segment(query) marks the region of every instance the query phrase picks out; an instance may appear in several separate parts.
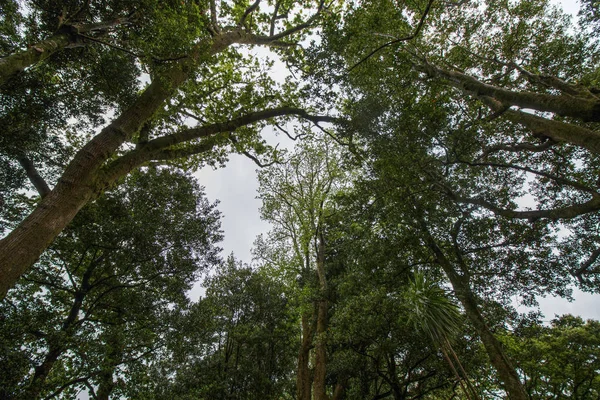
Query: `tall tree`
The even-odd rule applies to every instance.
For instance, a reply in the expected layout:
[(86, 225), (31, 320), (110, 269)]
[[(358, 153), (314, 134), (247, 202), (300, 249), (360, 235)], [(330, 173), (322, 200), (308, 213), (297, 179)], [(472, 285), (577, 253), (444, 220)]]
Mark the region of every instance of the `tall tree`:
[[(298, 276), (300, 290), (309, 294), (310, 302), (305, 306), (301, 316), (302, 334), (302, 342), (298, 358), (297, 395), (299, 399), (311, 399), (311, 391), (317, 400), (326, 400), (327, 331), (329, 302), (328, 297), (329, 292), (326, 267), (326, 220), (333, 194), (344, 184), (344, 175), (339, 151), (330, 137), (324, 136), (317, 139), (305, 139), (285, 164), (272, 166), (259, 172), (259, 196), (263, 203), (261, 210), (262, 218), (272, 223), (274, 227), (270, 235), (277, 247), (289, 247), (288, 267)], [(309, 369), (309, 355), (314, 341), (315, 352), (314, 371), (312, 381)], [(314, 310), (307, 305), (314, 302)]]
[(220, 240), (218, 214), (195, 182), (183, 174), (166, 170), (152, 170), (131, 176), (119, 190), (108, 193), (80, 214), (74, 225), (59, 238), (37, 268), (25, 276), (15, 290), (3, 303), (2, 332), (15, 331), (9, 336), (14, 338), (3, 351), (3, 358), (15, 358), (14, 353), (25, 352), (29, 357), (29, 369), (19, 376), (7, 369), (2, 375), (14, 380), (3, 383), (9, 398), (38, 398), (61, 393), (72, 394), (76, 387), (95, 387), (105, 397), (116, 389), (113, 379), (128, 380), (118, 369), (124, 365), (132, 368), (150, 358), (152, 353), (162, 346), (161, 337), (168, 329), (170, 309), (184, 307), (188, 301), (185, 294), (200, 272), (218, 261), (215, 241)]
[[(151, 161), (161, 162), (189, 158), (187, 166), (222, 160), (229, 150), (244, 152), (261, 142), (257, 124), (273, 118), (292, 115), (315, 121), (328, 118), (313, 117), (307, 111), (289, 106), (296, 100), (293, 94), (277, 87), (265, 74), (258, 74), (261, 65), (244, 56), (233, 45), (257, 45), (291, 48), (303, 31), (314, 25), (321, 16), (325, 4), (308, 2), (281, 6), (266, 12), (259, 11), (260, 1), (247, 6), (219, 4), (213, 1), (203, 7), (194, 4), (172, 4), (151, 8), (156, 14), (156, 20), (145, 21), (144, 28), (150, 31), (148, 36), (137, 42), (140, 47), (147, 46), (154, 52), (175, 53), (166, 63), (151, 60), (143, 65), (150, 74), (151, 81), (125, 108), (116, 112), (117, 117), (87, 141), (81, 142), (51, 191), (41, 199), (34, 211), (0, 242), (0, 293), (3, 297), (10, 286), (33, 264), (43, 251), (74, 217), (82, 207), (135, 168)], [(199, 122), (194, 128), (179, 128), (190, 114)], [(241, 128), (241, 137), (231, 134)], [(292, 21), (287, 20), (293, 15), (298, 16)], [(173, 30), (182, 35), (172, 35)]]

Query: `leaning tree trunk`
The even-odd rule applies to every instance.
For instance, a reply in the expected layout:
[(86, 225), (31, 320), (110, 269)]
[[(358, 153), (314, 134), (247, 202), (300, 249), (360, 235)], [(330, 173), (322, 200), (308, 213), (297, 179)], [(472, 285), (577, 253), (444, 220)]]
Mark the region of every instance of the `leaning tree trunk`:
[(12, 232), (0, 242), (0, 299), (4, 297), (8, 290), (27, 269), (36, 262), (40, 255), (55, 238), (70, 222), (80, 210), (84, 206), (93, 198), (99, 194), (96, 182), (102, 165), (124, 141), (130, 139), (164, 102), (178, 85), (183, 82), (187, 74), (180, 68), (174, 68), (171, 72), (167, 83), (162, 79), (158, 79), (149, 86), (131, 107), (98, 134), (77, 153), (52, 191), (45, 196), (34, 211)]
[[(35, 263), (41, 254), (84, 206), (92, 199), (100, 195), (103, 189), (101, 167), (125, 141), (131, 140), (146, 122), (190, 75), (197, 60), (206, 55), (198, 52), (204, 47), (198, 44), (198, 51), (174, 66), (159, 78), (154, 80), (130, 107), (77, 152), (53, 190), (42, 199), (34, 211), (13, 231), (0, 242), (0, 300), (4, 298), (8, 290), (16, 283), (17, 279)], [(208, 50), (208, 55), (215, 55), (234, 43), (249, 44), (260, 44), (254, 38), (236, 30), (212, 38), (211, 46)]]
[(501, 344), (490, 330), (478, 307), (477, 301), (466, 279), (456, 273), (454, 268), (436, 244), (432, 242), (432, 248), (436, 254), (436, 257), (442, 268), (448, 277), (457, 296), (464, 308), (467, 316), (479, 335), (492, 364), (498, 373), (499, 378), (503, 383), (506, 391), (512, 400), (528, 400), (529, 398), (523, 386), (515, 369), (510, 362), (503, 349)]

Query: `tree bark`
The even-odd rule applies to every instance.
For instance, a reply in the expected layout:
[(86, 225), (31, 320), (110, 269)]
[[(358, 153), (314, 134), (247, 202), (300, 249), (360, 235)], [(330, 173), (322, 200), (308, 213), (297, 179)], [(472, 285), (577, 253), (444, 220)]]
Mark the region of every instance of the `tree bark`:
[[(198, 44), (198, 53), (180, 61), (162, 76), (154, 80), (130, 107), (84, 146), (74, 157), (52, 191), (42, 199), (34, 211), (13, 231), (0, 242), (0, 299), (4, 298), (7, 292), (22, 274), (35, 263), (41, 254), (54, 239), (70, 222), (83, 206), (102, 193), (103, 186), (98, 184), (98, 174), (101, 167), (125, 141), (130, 140), (146, 122), (190, 75), (198, 59), (205, 53), (201, 53), (202, 46)], [(213, 39), (207, 55), (217, 54), (233, 43), (252, 43), (253, 36), (237, 31), (223, 33)]]
[(320, 288), (320, 298), (318, 302), (316, 333), (315, 356), (314, 383), (314, 396), (315, 400), (329, 400), (326, 391), (326, 366), (327, 362), (326, 345), (327, 340), (326, 336), (328, 313), (328, 302), (326, 297), (327, 293), (327, 283), (324, 264), (325, 260), (325, 242), (321, 231), (318, 239), (316, 265)]
[(33, 45), (23, 51), (9, 55), (0, 59), (0, 87), (14, 75), (26, 68), (42, 61), (71, 44), (71, 36), (67, 33), (61, 33), (52, 36), (49, 38)]
[(490, 97), (484, 96), (480, 99), (493, 110), (500, 113), (505, 118), (515, 123), (521, 124), (528, 128), (536, 136), (542, 138), (546, 137), (560, 143), (569, 143), (586, 149), (595, 154), (600, 154), (600, 133), (581, 126), (545, 118), (526, 112), (509, 109), (499, 101)]
[(18, 161), (25, 171), (29, 180), (34, 186), (42, 198), (46, 196), (51, 190), (43, 178), (39, 174), (33, 163), (29, 158), (25, 157), (19, 157)]
[(482, 82), (475, 78), (458, 71), (440, 68), (430, 64), (424, 65), (414, 64), (417, 69), (430, 75), (440, 77), (448, 81), (452, 86), (476, 96), (486, 96), (495, 99), (504, 105), (513, 106), (545, 112), (550, 112), (565, 117), (570, 117), (586, 121), (600, 121), (600, 100), (594, 96), (577, 96), (565, 94), (554, 95), (524, 91), (515, 91), (495, 86)]
[(296, 382), (297, 400), (311, 400), (311, 381), (309, 365), (309, 359), (310, 355), (312, 331), (311, 326), (311, 316), (309, 312), (303, 313), (301, 318), (302, 332), (302, 338), (299, 352)]

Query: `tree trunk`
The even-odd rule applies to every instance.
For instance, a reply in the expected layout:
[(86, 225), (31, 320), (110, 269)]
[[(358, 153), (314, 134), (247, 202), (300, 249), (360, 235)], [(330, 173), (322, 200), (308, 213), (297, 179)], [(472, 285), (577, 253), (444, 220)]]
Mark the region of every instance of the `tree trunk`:
[(310, 313), (306, 312), (301, 316), (302, 332), (302, 339), (298, 357), (297, 380), (297, 400), (311, 400), (311, 381), (310, 376), (309, 361), (311, 345), (311, 317)]
[(47, 247), (89, 201), (101, 194), (104, 189), (102, 171), (103, 164), (112, 157), (117, 149), (125, 142), (132, 139), (145, 123), (192, 73), (198, 61), (221, 52), (234, 43), (242, 44), (267, 45), (277, 40), (262, 38), (237, 29), (212, 37), (207, 50), (207, 43), (199, 43), (188, 58), (183, 59), (150, 84), (132, 105), (84, 146), (74, 157), (52, 191), (42, 199), (34, 211), (13, 231), (0, 242), (0, 300), (4, 298), (7, 292), (16, 282), (18, 278), (32, 266)]
[(63, 346), (57, 345), (51, 345), (49, 350), (41, 364), (35, 367), (34, 375), (29, 386), (26, 390), (24, 395), (23, 400), (38, 399), (43, 388), (43, 386), (53, 366), (65, 349)]
[(314, 386), (314, 396), (315, 400), (328, 400), (326, 392), (326, 366), (327, 362), (326, 345), (327, 340), (326, 336), (328, 314), (327, 287), (324, 264), (325, 260), (325, 247), (323, 235), (319, 234), (317, 253), (317, 258), (316, 262), (320, 288), (320, 294), (321, 298), (318, 302), (316, 334), (315, 355)]
[[(94, 270), (103, 259), (103, 256), (96, 258), (94, 254), (94, 258), (89, 264), (83, 276), (81, 286), (74, 296), (73, 302), (66, 319), (63, 322), (60, 331), (64, 332), (63, 341), (69, 340), (73, 335), (73, 325), (78, 319), (78, 315), (81, 310), (83, 302), (90, 288), (90, 280)], [(53, 342), (49, 346), (49, 350), (41, 364), (35, 367), (34, 375), (26, 391), (25, 399), (37, 399), (42, 388), (54, 364), (67, 348), (64, 342), (59, 343)]]
[(68, 46), (71, 42), (71, 36), (67, 33), (62, 33), (54, 35), (47, 39), (37, 43), (31, 46), (27, 49), (23, 51), (9, 55), (0, 59), (0, 87), (11, 77), (24, 69), (33, 65), (46, 59), (56, 52), (61, 50)]
[(435, 253), (436, 257), (442, 268), (448, 277), (457, 296), (464, 308), (467, 316), (475, 328), (480, 337), (492, 364), (498, 373), (499, 378), (503, 383), (506, 391), (512, 400), (528, 400), (529, 398), (522, 384), (516, 371), (505, 354), (500, 343), (489, 329), (480, 311), (475, 297), (468, 283), (468, 280), (458, 274), (454, 268), (438, 246), (430, 239), (430, 245)]
[(449, 279), (456, 295), (463, 306), (467, 316), (473, 325), (480, 337), (492, 364), (498, 373), (498, 375), (503, 384), (505, 389), (511, 400), (528, 400), (529, 398), (522, 384), (516, 371), (505, 354), (500, 343), (491, 332), (479, 310), (476, 298), (469, 285), (469, 281), (468, 277), (460, 275), (455, 269), (435, 240), (429, 231), (419, 206), (415, 203), (416, 218), (420, 225), (425, 241), (434, 254), (435, 258)]

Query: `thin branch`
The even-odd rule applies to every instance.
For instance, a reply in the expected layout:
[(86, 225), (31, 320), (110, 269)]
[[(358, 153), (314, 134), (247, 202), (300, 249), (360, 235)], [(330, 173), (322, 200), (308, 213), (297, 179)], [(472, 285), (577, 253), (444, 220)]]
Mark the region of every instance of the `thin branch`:
[(214, 35), (213, 36), (218, 34), (220, 33), (220, 29), (217, 18), (217, 13), (216, 4), (215, 0), (210, 0), (210, 13), (211, 13), (210, 17), (212, 26), (209, 32)]
[(513, 219), (527, 219), (533, 222), (539, 219), (544, 218), (553, 220), (564, 219), (571, 219), (586, 214), (600, 210), (600, 195), (594, 194), (590, 200), (584, 203), (576, 204), (569, 206), (552, 209), (527, 211), (516, 211), (501, 208), (490, 202), (480, 198), (471, 198), (463, 197), (453, 193), (449, 193), (450, 197), (457, 202), (476, 205), (487, 209), (498, 215)]
[(299, 138), (306, 136), (308, 134), (302, 133), (301, 133), (295, 136), (291, 136), (291, 134), (286, 130), (281, 127), (278, 123), (274, 123), (273, 125), (282, 132), (290, 139), (294, 141), (295, 141)]
[(274, 34), (276, 21), (286, 16), (288, 14), (287, 13), (283, 15), (279, 16), (278, 15), (279, 9), (281, 4), (278, 0), (275, 5), (270, 24), (269, 36), (273, 36)]
[(484, 158), (493, 153), (501, 151), (516, 152), (526, 151), (533, 152), (542, 152), (547, 150), (558, 143), (551, 139), (540, 145), (537, 145), (533, 143), (523, 143), (507, 144), (503, 144), (492, 146), (484, 150), (481, 156), (477, 157), (477, 161)]
[(238, 27), (242, 27), (244, 26), (247, 19), (250, 14), (257, 10), (259, 6), (261, 0), (257, 0), (247, 8), (244, 13), (238, 24)]
[(44, 198), (51, 190), (45, 180), (39, 174), (32, 161), (28, 157), (23, 156), (18, 158), (19, 163), (25, 171), (27, 176), (30, 181), (34, 186), (38, 192), (41, 198)]
[[(268, 167), (275, 164), (281, 164), (281, 162), (280, 162), (275, 158), (270, 162), (265, 164), (261, 162), (258, 158), (249, 152), (240, 148), (239, 147), (238, 151), (245, 156), (253, 161), (258, 167), (263, 168)], [(234, 145), (236, 146), (240, 143), (239, 142), (236, 137), (232, 134), (231, 135), (230, 133), (229, 138)]]
[[(91, 36), (86, 35), (80, 33), (79, 36), (104, 45), (126, 53), (131, 55), (139, 59), (143, 59), (145, 56), (119, 46), (115, 45), (111, 43), (100, 40)], [(155, 62), (159, 63), (166, 62), (179, 61), (188, 58), (187, 54), (182, 56), (180, 56), (169, 58), (157, 58), (153, 56), (150, 58)]]
[(61, 386), (56, 390), (46, 397), (45, 396), (44, 400), (49, 400), (56, 397), (57, 396), (64, 391), (68, 387), (78, 383), (89, 383), (87, 382), (91, 377), (91, 375), (88, 376), (71, 380), (67, 382)]
[(423, 26), (427, 16), (435, 0), (429, 0), (424, 12), (416, 28), (413, 33), (407, 36), (393, 40), (382, 45), (377, 48), (369, 53), (369, 54), (354, 65), (346, 72), (350, 72), (374, 55), (385, 48), (398, 43), (411, 40), (417, 36), (420, 32)]
[(594, 195), (599, 193), (597, 191), (582, 184), (581, 183), (546, 172), (535, 170), (531, 168), (512, 164), (508, 164), (489, 162), (471, 162), (460, 160), (457, 161), (450, 164), (458, 163), (465, 164), (474, 167), (489, 167), (519, 170), (550, 179), (560, 184), (569, 186)]
[(582, 275), (586, 274), (586, 270), (600, 257), (600, 248), (596, 248), (591, 254), (585, 262), (576, 271), (572, 272), (573, 276), (574, 276), (581, 282), (579, 283), (584, 283)]
[(284, 31), (279, 33), (280, 34), (271, 35), (267, 37), (271, 42), (276, 41), (285, 37), (289, 36), (306, 28), (310, 27), (319, 15), (324, 7), (324, 0), (321, 0), (317, 9), (315, 13), (303, 23), (297, 25)]

